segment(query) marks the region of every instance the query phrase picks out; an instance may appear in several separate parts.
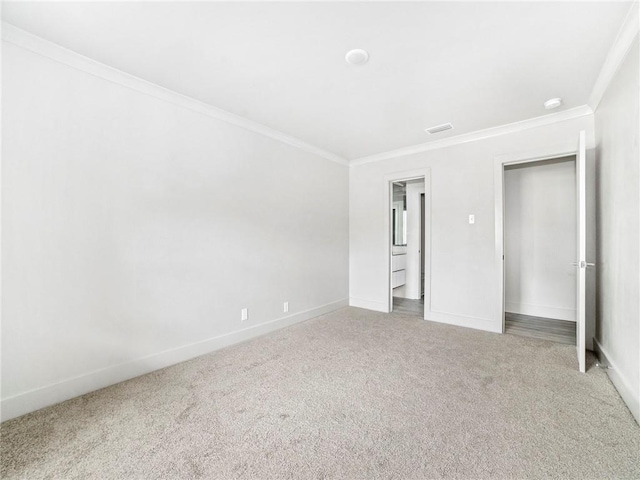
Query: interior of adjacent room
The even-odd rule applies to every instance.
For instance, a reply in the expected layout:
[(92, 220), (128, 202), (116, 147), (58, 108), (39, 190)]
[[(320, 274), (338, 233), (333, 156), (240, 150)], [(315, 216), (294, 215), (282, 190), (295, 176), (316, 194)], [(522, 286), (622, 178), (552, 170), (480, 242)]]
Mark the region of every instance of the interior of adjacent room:
[(424, 178), (392, 182), (391, 235), (391, 272), (392, 312), (424, 318), (425, 264), (425, 233), (426, 229), (425, 212), (425, 185)]

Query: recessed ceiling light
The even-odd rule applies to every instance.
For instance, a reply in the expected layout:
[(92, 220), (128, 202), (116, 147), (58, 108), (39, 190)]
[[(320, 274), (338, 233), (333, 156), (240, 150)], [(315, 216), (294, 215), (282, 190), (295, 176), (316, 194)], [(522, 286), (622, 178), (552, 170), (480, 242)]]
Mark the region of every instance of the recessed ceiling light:
[(426, 133), (433, 134), (448, 130), (453, 128), (452, 124), (450, 123), (440, 125), (436, 126), (425, 129)]
[(363, 65), (367, 63), (369, 59), (369, 55), (367, 51), (362, 49), (354, 49), (347, 52), (345, 56), (345, 60), (349, 63), (353, 65)]
[(561, 106), (562, 104), (562, 99), (560, 98), (554, 98), (547, 100), (544, 104), (545, 109), (549, 110), (557, 108)]

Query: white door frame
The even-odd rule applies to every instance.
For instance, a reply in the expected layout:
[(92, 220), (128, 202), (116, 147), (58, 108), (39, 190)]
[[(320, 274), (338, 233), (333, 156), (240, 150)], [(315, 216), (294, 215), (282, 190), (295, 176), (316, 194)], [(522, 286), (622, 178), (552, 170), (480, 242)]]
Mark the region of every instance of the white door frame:
[(498, 274), (496, 281), (499, 287), (498, 303), (496, 307), (496, 317), (502, 325), (502, 334), (505, 330), (505, 275), (504, 252), (504, 166), (511, 165), (529, 163), (575, 155), (577, 154), (575, 139), (572, 138), (567, 142), (540, 149), (494, 157), (494, 186), (495, 224), (495, 257), (496, 265), (499, 265)]
[(392, 247), (392, 224), (391, 220), (393, 196), (393, 182), (413, 180), (423, 178), (425, 187), (425, 249), (424, 256), (425, 284), (424, 307), (423, 318), (425, 318), (430, 304), (431, 257), (431, 175), (429, 167), (424, 169), (406, 171), (385, 175), (384, 179), (385, 211), (384, 223), (386, 232), (385, 238), (386, 268), (386, 288), (388, 293), (387, 298), (387, 312), (391, 312), (393, 308), (392, 273), (391, 257)]

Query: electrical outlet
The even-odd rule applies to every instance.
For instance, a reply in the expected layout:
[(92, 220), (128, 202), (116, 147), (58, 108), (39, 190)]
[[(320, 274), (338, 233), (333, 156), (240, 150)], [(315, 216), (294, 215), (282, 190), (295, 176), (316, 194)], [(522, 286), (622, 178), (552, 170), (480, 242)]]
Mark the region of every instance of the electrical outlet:
[(289, 302), (284, 302), (283, 309), (283, 310), (286, 314), (289, 310)]
[(248, 320), (248, 310), (247, 308), (243, 308), (241, 311), (241, 321), (245, 321)]

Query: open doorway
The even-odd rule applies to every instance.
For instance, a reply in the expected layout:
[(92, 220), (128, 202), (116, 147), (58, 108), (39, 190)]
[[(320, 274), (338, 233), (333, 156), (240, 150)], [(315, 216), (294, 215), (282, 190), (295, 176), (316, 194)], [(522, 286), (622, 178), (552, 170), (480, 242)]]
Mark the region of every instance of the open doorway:
[(504, 279), (505, 333), (525, 336), (576, 345), (576, 268), (572, 265), (577, 257), (576, 182), (576, 155), (569, 155), (564, 157), (504, 166)]
[(398, 314), (413, 316), (424, 318), (425, 252), (425, 178), (420, 178), (392, 182), (391, 195), (391, 249), (390, 253), (391, 261), (391, 301), (390, 310)]
[[(578, 137), (576, 146), (571, 148), (570, 138), (562, 143), (532, 151), (498, 156), (494, 158), (495, 173), (494, 180), (496, 228), (495, 245), (496, 262), (501, 264), (497, 281), (501, 295), (497, 298), (499, 302), (497, 308), (502, 324), (502, 332), (505, 333), (506, 291), (506, 264), (504, 212), (505, 194), (504, 184), (505, 166), (525, 164), (569, 157), (574, 158), (575, 198), (575, 236), (576, 244), (574, 259), (562, 259), (574, 268), (575, 290), (575, 334), (578, 369), (581, 373), (586, 371), (586, 355), (588, 331), (592, 331), (592, 324), (587, 325), (588, 312), (590, 305), (587, 301), (587, 268), (596, 266), (587, 261), (588, 250), (587, 233), (587, 198), (589, 197), (587, 189), (587, 140), (585, 131), (580, 131)], [(548, 211), (555, 211), (558, 204), (557, 202), (548, 206)], [(552, 216), (541, 215), (542, 220)]]

